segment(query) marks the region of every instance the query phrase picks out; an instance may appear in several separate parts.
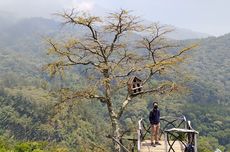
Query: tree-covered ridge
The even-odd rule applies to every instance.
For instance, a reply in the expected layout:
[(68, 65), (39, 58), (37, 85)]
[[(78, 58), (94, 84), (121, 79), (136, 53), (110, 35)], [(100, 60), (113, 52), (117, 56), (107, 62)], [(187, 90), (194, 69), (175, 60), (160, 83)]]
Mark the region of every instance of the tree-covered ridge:
[[(108, 150), (110, 142), (105, 138), (109, 122), (106, 118), (108, 114), (102, 109), (103, 104), (98, 106), (92, 102), (87, 101), (74, 103), (72, 107), (73, 112), (70, 116), (69, 109), (71, 104), (67, 106), (63, 105), (60, 107), (54, 107), (53, 103), (58, 102), (60, 97), (52, 92), (59, 87), (59, 79), (54, 80), (50, 80), (47, 75), (41, 72), (41, 67), (45, 54), (37, 53), (46, 47), (38, 46), (33, 44), (41, 41), (40, 37), (32, 41), (33, 34), (27, 33), (27, 38), (22, 36), (19, 41), (14, 41), (13, 34), (4, 40), (12, 42), (2, 44), (0, 48), (0, 67), (1, 71), (0, 75), (1, 97), (1, 136), (8, 136), (2, 140), (5, 141), (10, 137), (16, 140), (47, 140), (51, 136), (49, 142), (54, 141), (63, 143), (63, 147), (68, 147), (70, 151), (82, 149), (87, 149), (93, 151), (105, 149)], [(199, 48), (191, 55), (191, 59), (186, 66), (196, 78), (188, 83), (191, 92), (185, 97), (181, 98), (179, 93), (179, 99), (175, 97), (163, 100), (158, 100), (161, 104), (161, 108), (164, 115), (168, 115), (185, 114), (193, 123), (193, 127), (200, 132), (200, 139), (199, 139), (201, 151), (213, 151), (217, 148), (223, 149), (221, 145), (225, 147), (225, 151), (229, 151), (229, 115), (229, 47), (228, 43), (230, 36), (226, 35), (222, 37), (190, 41), (183, 41), (180, 43), (199, 43)], [(148, 114), (153, 97), (150, 96), (143, 99), (137, 100), (133, 103), (131, 108), (128, 108), (121, 120), (125, 127), (124, 129), (135, 127), (137, 120), (142, 117)], [(66, 78), (66, 85), (73, 87), (75, 83), (80, 84), (76, 87), (81, 87), (85, 82), (79, 83), (76, 79), (76, 75), (69, 74)], [(58, 115), (54, 116), (56, 108), (62, 109)], [(58, 119), (56, 129), (54, 124), (53, 124)], [(88, 142), (81, 143), (82, 138)], [(33, 132), (36, 132), (36, 139), (34, 137)], [(226, 105), (222, 107), (219, 103)], [(3, 145), (9, 145), (3, 142)], [(38, 131), (40, 135), (37, 135)]]
[[(44, 141), (48, 142), (53, 143), (53, 146), (58, 145), (54, 143), (57, 142), (69, 148), (69, 151), (74, 151), (70, 149), (75, 149), (75, 151), (82, 150), (86, 148), (93, 149), (103, 148), (106, 144), (104, 137), (106, 129), (102, 127), (108, 126), (103, 119), (103, 113), (99, 114), (101, 110), (100, 106), (95, 106), (95, 104), (90, 102), (84, 103), (71, 103), (55, 106), (55, 102), (52, 102), (52, 100), (58, 101), (55, 97), (51, 98), (49, 93), (44, 90), (40, 89), (31, 87), (25, 88), (19, 90), (9, 88), (7, 89), (1, 90), (1, 96), (0, 100), (1, 104), (0, 116), (1, 124), (1, 136), (15, 139), (15, 143), (19, 143), (16, 141)], [(47, 145), (42, 148), (47, 150)], [(99, 147), (95, 147), (96, 144)], [(28, 92), (29, 94), (25, 93)]]
[[(195, 88), (195, 86), (198, 86), (198, 90), (192, 89), (196, 92), (199, 93), (204, 92), (201, 90), (205, 90), (207, 89), (210, 91), (204, 91), (207, 93), (202, 96), (196, 96), (203, 99), (199, 101), (208, 102), (216, 102), (228, 105), (230, 96), (229, 97), (230, 87), (230, 59), (229, 61), (230, 55), (230, 46), (229, 44), (230, 34), (226, 34), (226, 35), (220, 37), (214, 38), (210, 38), (198, 40), (194, 40), (193, 42), (197, 42), (200, 46), (192, 53), (194, 53), (190, 59), (188, 68), (192, 71), (197, 78), (196, 77), (197, 80), (193, 88)], [(185, 43), (192, 42), (190, 41), (189, 41)]]

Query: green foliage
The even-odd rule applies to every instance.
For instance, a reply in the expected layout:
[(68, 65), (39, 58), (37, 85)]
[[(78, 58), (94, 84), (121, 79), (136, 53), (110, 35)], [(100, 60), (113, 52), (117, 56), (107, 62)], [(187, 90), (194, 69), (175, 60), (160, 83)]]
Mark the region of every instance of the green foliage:
[(230, 110), (229, 108), (220, 104), (197, 104), (199, 103), (193, 104), (191, 103), (184, 106), (184, 112), (186, 116), (189, 120), (192, 120), (192, 125), (199, 131), (201, 136), (204, 136), (213, 137), (209, 139), (216, 139), (219, 144), (222, 145), (227, 145), (229, 142), (230, 133), (229, 135), (230, 121), (230, 115), (229, 117)]
[(0, 151), (3, 152), (12, 152), (12, 148), (14, 143), (12, 140), (10, 141), (5, 137), (1, 137), (0, 135)]
[[(85, 146), (94, 148), (96, 144), (99, 148), (105, 147), (109, 144), (104, 137), (108, 131), (109, 127), (103, 119), (104, 115), (102, 105), (92, 102), (78, 102), (74, 101), (71, 103), (63, 103), (56, 106), (53, 104), (59, 101), (55, 97), (47, 96), (47, 92), (44, 90), (32, 88), (26, 88), (24, 86), (22, 90), (12, 89), (4, 89), (0, 90), (0, 101), (1, 105), (0, 114), (0, 128), (3, 134), (9, 137), (13, 137), (18, 140), (48, 140), (59, 142), (64, 146), (70, 147), (77, 151), (81, 149)], [(43, 150), (38, 148), (42, 146), (34, 142), (24, 142), (17, 145), (16, 148), (19, 151), (32, 151), (30, 149)], [(67, 151), (66, 148), (60, 147), (53, 148), (55, 152), (57, 148), (61, 151)], [(106, 129), (101, 129), (105, 127)]]
[(187, 64), (186, 66), (192, 73), (196, 78), (189, 86), (192, 90), (193, 94), (192, 93), (192, 98), (196, 98), (195, 102), (203, 102), (208, 103), (213, 102), (228, 105), (230, 100), (230, 80), (229, 82), (230, 74), (230, 65), (229, 61), (230, 55), (229, 51), (230, 45), (228, 42), (230, 37), (230, 33), (220, 37), (214, 38), (215, 37), (200, 40), (196, 40), (184, 41), (181, 43), (199, 43), (199, 47), (194, 50), (191, 54), (191, 58), (188, 60), (189, 66)]
[(17, 144), (15, 147), (15, 152), (46, 152), (42, 150), (47, 145), (43, 143), (33, 142), (25, 142), (23, 143)]
[(3, 136), (0, 136), (0, 152), (69, 152), (74, 150), (71, 150), (65, 146), (60, 144), (50, 142), (34, 141), (30, 141), (24, 142), (20, 141), (20, 142), (14, 140), (10, 140)]
[(198, 151), (201, 152), (212, 152), (216, 150), (217, 148), (221, 150), (222, 151), (224, 151), (225, 148), (222, 146), (220, 146), (217, 139), (213, 137), (209, 137), (211, 136), (207, 137), (204, 136), (199, 138), (199, 142)]

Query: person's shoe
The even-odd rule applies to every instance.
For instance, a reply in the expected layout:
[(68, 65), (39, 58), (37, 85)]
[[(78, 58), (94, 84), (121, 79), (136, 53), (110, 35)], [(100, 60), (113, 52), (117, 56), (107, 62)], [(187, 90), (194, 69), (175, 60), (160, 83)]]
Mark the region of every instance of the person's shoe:
[(155, 145), (161, 145), (159, 142), (155, 142)]
[(156, 147), (154, 143), (152, 142), (151, 141), (151, 146)]

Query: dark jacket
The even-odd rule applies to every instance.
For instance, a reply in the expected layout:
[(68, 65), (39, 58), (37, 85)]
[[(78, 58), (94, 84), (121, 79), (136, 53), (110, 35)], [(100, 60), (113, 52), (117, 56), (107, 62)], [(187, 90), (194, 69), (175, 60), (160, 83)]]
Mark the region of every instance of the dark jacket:
[(160, 110), (158, 109), (152, 109), (154, 110), (150, 111), (149, 118), (149, 120), (152, 126), (153, 125), (158, 124), (160, 121)]

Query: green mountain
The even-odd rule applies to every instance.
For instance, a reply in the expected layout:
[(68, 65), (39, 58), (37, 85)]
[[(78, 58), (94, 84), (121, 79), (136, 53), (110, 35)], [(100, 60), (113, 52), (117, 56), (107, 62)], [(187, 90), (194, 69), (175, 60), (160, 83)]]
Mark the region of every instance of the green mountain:
[(193, 39), (199, 39), (211, 37), (211, 35), (203, 33), (198, 32), (194, 32), (194, 31), (182, 28), (174, 27), (173, 26), (171, 27), (175, 30), (167, 35), (167, 36), (172, 39), (178, 40)]
[[(188, 62), (189, 63), (188, 67), (196, 77), (197, 81), (196, 85), (200, 84), (200, 88), (193, 87), (193, 92), (197, 92), (194, 94), (194, 98), (196, 98), (196, 101), (209, 103), (207, 102), (220, 103), (229, 105), (230, 93), (229, 95), (230, 89), (230, 59), (229, 61), (230, 55), (230, 44), (228, 43), (230, 39), (230, 34), (226, 34), (226, 35), (215, 38), (213, 37), (204, 39), (196, 40), (192, 40), (182, 43), (194, 43), (198, 44), (198, 48), (194, 50)], [(202, 95), (203, 91), (207, 93), (206, 96)]]
[[(12, 23), (4, 19), (4, 26), (0, 26), (0, 101), (1, 105), (0, 114), (0, 135), (4, 140), (11, 138), (14, 142), (15, 147), (22, 146), (20, 141), (44, 141), (53, 143), (55, 148), (60, 148), (59, 145), (72, 151), (84, 150), (84, 147), (89, 147), (93, 152), (96, 144), (100, 148), (109, 149), (110, 142), (105, 137), (109, 128), (107, 114), (102, 105), (91, 101), (86, 102), (66, 103), (58, 105), (61, 96), (55, 92), (60, 86), (60, 78), (50, 79), (47, 73), (42, 72), (42, 66), (47, 63), (49, 59), (46, 54), (47, 47), (45, 43), (45, 38), (50, 37), (64, 37), (66, 32), (71, 32), (71, 34), (84, 34), (83, 29), (76, 29), (72, 27), (64, 27), (60, 26), (59, 22), (41, 18), (31, 18)], [(163, 115), (178, 115), (182, 114), (192, 121), (194, 128), (200, 132), (201, 149), (207, 147), (213, 151), (217, 148), (223, 149), (227, 152), (230, 150), (229, 140), (230, 136), (230, 111), (229, 107), (230, 99), (230, 46), (229, 42), (230, 38), (230, 33), (220, 37), (213, 37), (202, 39), (184, 40), (175, 42), (184, 45), (194, 43), (200, 45), (190, 53), (187, 62), (180, 68), (185, 68), (192, 78), (185, 82), (190, 91), (185, 95), (177, 94), (167, 98), (162, 99), (160, 107)], [(152, 101), (152, 97), (147, 97), (141, 102), (135, 102), (126, 112), (122, 119), (122, 124), (127, 127), (136, 125), (136, 121), (142, 117), (147, 118), (149, 107)], [(65, 77), (67, 81), (64, 85), (74, 85), (76, 75), (70, 74)], [(49, 151), (53, 148), (44, 143), (43, 149)], [(134, 34), (131, 39), (136, 39), (140, 36)], [(0, 145), (3, 143), (0, 137)], [(82, 144), (82, 140), (88, 141)], [(24, 143), (30, 145), (32, 143)]]

